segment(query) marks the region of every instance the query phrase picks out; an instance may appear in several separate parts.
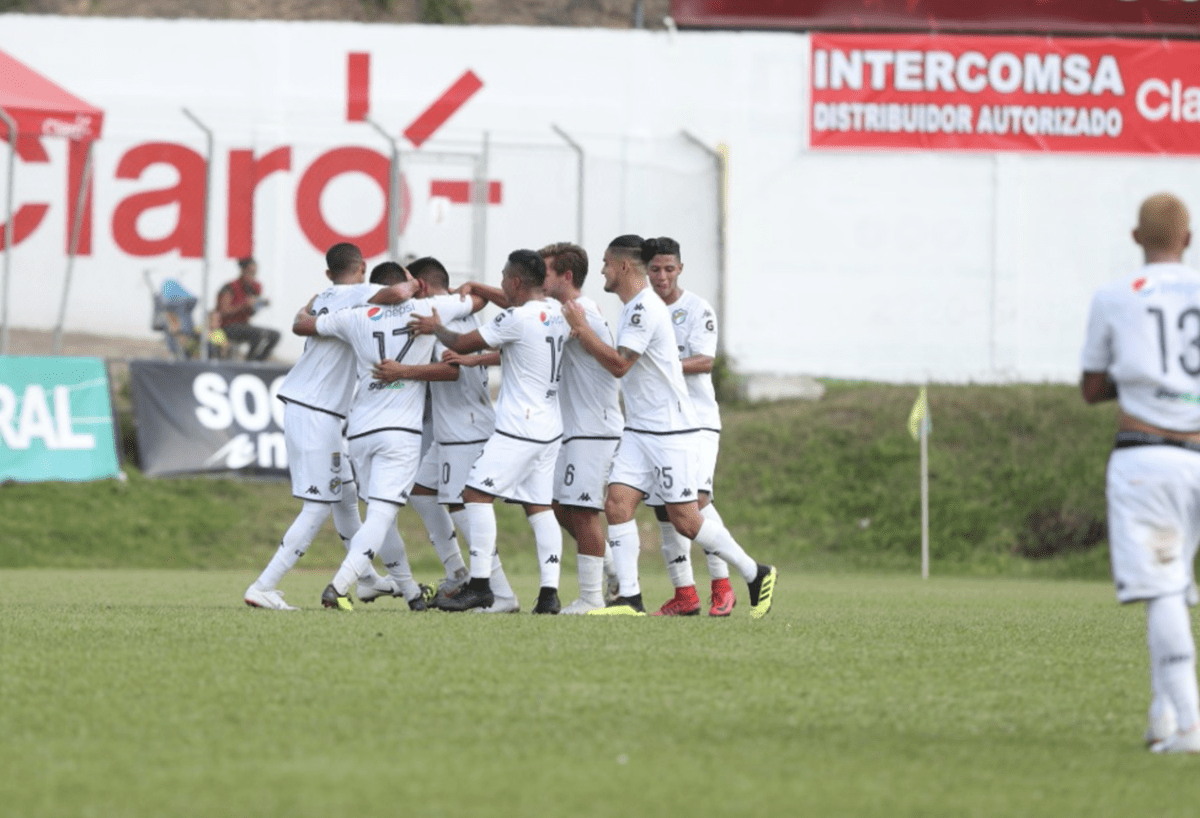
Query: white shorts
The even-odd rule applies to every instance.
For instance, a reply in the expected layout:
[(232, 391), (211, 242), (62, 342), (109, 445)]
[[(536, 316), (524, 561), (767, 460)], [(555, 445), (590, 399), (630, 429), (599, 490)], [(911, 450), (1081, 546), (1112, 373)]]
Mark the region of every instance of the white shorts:
[(619, 443), (619, 438), (573, 438), (563, 443), (558, 453), (554, 476), (554, 500), (562, 505), (596, 509), (604, 509), (605, 490), (614, 455)]
[(560, 446), (560, 439), (545, 443), (516, 438), (497, 432), (489, 439), (472, 468), (466, 485), (479, 491), (514, 502), (550, 506), (553, 496), (554, 467)]
[(420, 453), (420, 436), (411, 432), (396, 430), (383, 430), (349, 440), (350, 455), (353, 459), (358, 481), (360, 499), (368, 502), (381, 501), (402, 505), (406, 503), (416, 475)]
[(342, 431), (344, 420), (338, 416), (284, 401), (284, 437), (293, 495), (299, 499), (325, 503), (339, 503), (343, 484), (351, 483), (355, 479), (348, 460), (346, 444)]
[(1200, 538), (1200, 454), (1164, 444), (1113, 450), (1108, 463), (1106, 486), (1110, 555), (1118, 601), (1123, 603), (1149, 599), (1180, 592), (1190, 592), (1194, 582), (1193, 563)]
[(720, 432), (715, 430), (702, 429), (698, 432), (699, 442), (697, 483), (700, 491), (707, 492), (711, 498), (715, 496), (714, 487), (715, 469), (719, 452)]
[(482, 451), (486, 441), (474, 441), (466, 443), (440, 443), (434, 442), (423, 456), (415, 481), (418, 485), (437, 490), (439, 504), (462, 504), (462, 492), (473, 465)]
[(615, 455), (608, 483), (628, 485), (643, 492), (647, 504), (655, 506), (697, 501), (697, 483), (699, 446), (697, 432), (661, 435), (626, 430)]

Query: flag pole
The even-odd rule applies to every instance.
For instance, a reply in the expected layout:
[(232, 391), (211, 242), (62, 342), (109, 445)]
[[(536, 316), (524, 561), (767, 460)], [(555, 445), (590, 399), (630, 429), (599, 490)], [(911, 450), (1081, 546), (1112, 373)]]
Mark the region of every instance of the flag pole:
[(929, 424), (923, 420), (920, 427), (920, 468), (921, 490), (921, 567), (922, 579), (928, 579), (929, 573), (929, 515), (928, 492), (928, 440)]

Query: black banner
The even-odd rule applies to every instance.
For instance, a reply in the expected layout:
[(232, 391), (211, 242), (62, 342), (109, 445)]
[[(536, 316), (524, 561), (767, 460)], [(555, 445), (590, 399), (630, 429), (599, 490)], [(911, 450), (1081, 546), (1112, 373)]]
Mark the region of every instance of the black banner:
[(236, 471), (256, 475), (288, 477), (288, 463), (282, 428), (283, 405), (275, 395), (289, 368), (224, 362), (179, 362), (135, 361), (130, 364), (131, 387), (142, 472), (149, 476)]

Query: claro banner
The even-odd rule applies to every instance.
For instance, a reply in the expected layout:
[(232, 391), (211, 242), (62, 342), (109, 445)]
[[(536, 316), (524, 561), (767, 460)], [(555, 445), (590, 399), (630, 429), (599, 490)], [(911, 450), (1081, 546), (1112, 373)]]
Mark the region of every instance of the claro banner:
[(810, 137), (813, 148), (857, 148), (1046, 151), (1100, 153), (1200, 154), (1200, 42), (1017, 37), (813, 34), (812, 39), (812, 101)]
[(222, 362), (209, 363), (133, 361), (130, 366), (131, 388), (138, 434), (138, 446), (143, 472), (150, 476), (190, 473), (238, 471), (252, 474), (287, 477), (288, 463), (282, 428), (283, 405), (275, 396), (288, 368), (284, 367), (242, 365)]

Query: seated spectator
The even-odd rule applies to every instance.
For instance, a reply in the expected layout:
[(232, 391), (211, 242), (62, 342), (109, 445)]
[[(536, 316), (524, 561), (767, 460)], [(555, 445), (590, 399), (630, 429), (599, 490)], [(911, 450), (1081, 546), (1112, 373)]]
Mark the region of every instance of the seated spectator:
[(240, 271), (239, 277), (223, 286), (218, 293), (217, 305), (211, 317), (211, 330), (220, 330), (230, 345), (245, 343), (249, 345), (246, 355), (246, 361), (265, 361), (281, 338), (277, 330), (250, 325), (249, 320), (256, 311), (268, 305), (268, 300), (262, 296), (262, 285), (256, 280), (257, 266), (253, 258), (247, 257), (238, 260)]

